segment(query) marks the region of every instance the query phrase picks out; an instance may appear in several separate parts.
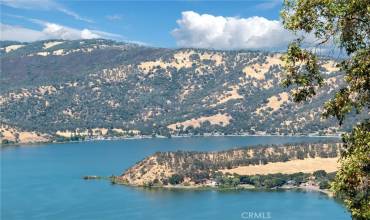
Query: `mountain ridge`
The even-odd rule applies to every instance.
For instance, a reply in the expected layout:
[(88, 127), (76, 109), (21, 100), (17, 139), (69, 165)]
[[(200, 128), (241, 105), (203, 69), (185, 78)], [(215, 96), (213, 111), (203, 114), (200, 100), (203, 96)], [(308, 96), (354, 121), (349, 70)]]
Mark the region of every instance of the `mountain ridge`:
[[(275, 53), (256, 51), (232, 51), (197, 49), (175, 49), (155, 48), (106, 40), (97, 39), (68, 41), (53, 40), (33, 42), (23, 46), (10, 42), (1, 44), (1, 67), (0, 94), (2, 135), (14, 142), (20, 142), (16, 137), (17, 130), (37, 133), (52, 140), (59, 140), (146, 135), (199, 135), (211, 133), (222, 134), (335, 134), (349, 128), (350, 123), (340, 129), (333, 118), (323, 122), (319, 113), (322, 109), (321, 105), (335, 94), (333, 93), (343, 85), (343, 75), (335, 66), (335, 61), (326, 59), (320, 60), (326, 83), (313, 100), (304, 105), (293, 103), (289, 95), (292, 90), (281, 88), (282, 68), (281, 53)], [(12, 136), (7, 132), (7, 128), (15, 130)], [(354, 114), (346, 120), (352, 122), (354, 117), (359, 117)]]

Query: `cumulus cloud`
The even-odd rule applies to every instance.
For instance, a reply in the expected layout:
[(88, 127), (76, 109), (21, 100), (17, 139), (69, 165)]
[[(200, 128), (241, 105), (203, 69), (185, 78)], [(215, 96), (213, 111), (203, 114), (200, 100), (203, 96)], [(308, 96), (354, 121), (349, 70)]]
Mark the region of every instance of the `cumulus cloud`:
[(265, 18), (256, 16), (247, 18), (229, 17), (217, 16), (206, 14), (201, 14), (191, 11), (182, 12), (182, 18), (176, 21), (179, 27), (171, 32), (176, 40), (178, 46), (185, 47), (211, 48), (220, 49), (281, 49), (287, 46), (287, 45), (294, 37), (291, 33), (284, 29), (280, 21), (274, 20), (269, 20)]
[(0, 38), (2, 40), (10, 40), (27, 42), (32, 41), (50, 39), (61, 39), (68, 40), (83, 39), (104, 38), (117, 39), (122, 37), (121, 35), (100, 31), (95, 30), (83, 29), (77, 29), (53, 23), (43, 21), (39, 20), (33, 19), (33, 22), (41, 25), (43, 30), (36, 30), (23, 27), (5, 24), (0, 24), (1, 33)]
[(45, 27), (42, 31), (46, 36), (50, 36), (50, 38), (54, 38), (69, 39), (71, 40), (76, 39), (89, 39), (102, 37), (97, 34), (95, 34), (91, 31), (87, 29), (80, 30), (68, 27), (67, 27), (53, 23), (45, 23)]
[(69, 9), (68, 9), (61, 4), (53, 0), (0, 0), (0, 4), (15, 8), (21, 9), (42, 10), (55, 10), (61, 12), (78, 20), (79, 20), (91, 23), (93, 22), (92, 20), (81, 16), (77, 13)]

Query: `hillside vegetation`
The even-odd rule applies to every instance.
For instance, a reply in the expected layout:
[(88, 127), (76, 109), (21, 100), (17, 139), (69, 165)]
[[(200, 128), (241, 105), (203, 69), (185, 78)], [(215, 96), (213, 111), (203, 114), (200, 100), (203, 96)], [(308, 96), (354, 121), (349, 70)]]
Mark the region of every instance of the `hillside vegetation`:
[[(328, 172), (335, 172), (338, 158), (340, 153), (341, 143), (330, 143), (291, 144), (283, 145), (259, 146), (235, 149), (217, 152), (186, 152), (182, 151), (172, 152), (159, 152), (152, 155), (139, 162), (127, 170), (120, 176), (116, 178), (117, 181), (132, 185), (141, 186), (154, 185), (152, 184), (166, 185), (170, 182), (171, 178), (180, 177), (182, 183), (189, 185), (201, 184), (205, 182), (213, 181), (217, 182), (217, 178), (232, 174), (241, 175), (265, 175), (281, 173), (286, 174), (293, 174), (301, 172), (306, 173), (313, 173), (319, 170), (324, 170)], [(246, 168), (250, 168), (253, 173), (242, 171)], [(282, 169), (270, 169), (275, 166)], [(264, 169), (260, 169), (268, 166), (270, 170)], [(281, 166), (282, 163), (291, 167)]]
[[(334, 120), (322, 121), (320, 117), (323, 102), (329, 99), (343, 82), (343, 76), (335, 66), (336, 61), (323, 58), (321, 62), (326, 84), (312, 101), (305, 105), (293, 103), (287, 94), (291, 91), (278, 86), (283, 76), (281, 54), (256, 51), (229, 51), (194, 49), (171, 49), (155, 48), (99, 39), (73, 41), (57, 40), (41, 41), (30, 43), (11, 42), (5, 41), (1, 42), (0, 117), (2, 139), (14, 142), (23, 142), (18, 138), (11, 138), (22, 132), (34, 132), (52, 141), (77, 140), (89, 138), (116, 137), (142, 135), (200, 135), (208, 133), (227, 134), (333, 134), (349, 128), (345, 126), (340, 131)], [(346, 124), (351, 125), (354, 116), (348, 118)]]

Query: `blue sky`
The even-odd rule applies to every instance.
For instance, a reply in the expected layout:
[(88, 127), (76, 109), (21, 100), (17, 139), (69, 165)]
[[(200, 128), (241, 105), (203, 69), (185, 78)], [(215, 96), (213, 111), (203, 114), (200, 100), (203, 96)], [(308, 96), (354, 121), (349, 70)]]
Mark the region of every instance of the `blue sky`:
[[(279, 21), (279, 12), (281, 8), (281, 0), (256, 1), (190, 1), (74, 1), (39, 0), (1, 0), (1, 20), (2, 40), (15, 40), (28, 41), (57, 38), (67, 39), (90, 38), (103, 37), (123, 41), (137, 42), (159, 47), (192, 47), (215, 48), (278, 48), (286, 43), (286, 32)], [(276, 41), (280, 38), (285, 40)]]

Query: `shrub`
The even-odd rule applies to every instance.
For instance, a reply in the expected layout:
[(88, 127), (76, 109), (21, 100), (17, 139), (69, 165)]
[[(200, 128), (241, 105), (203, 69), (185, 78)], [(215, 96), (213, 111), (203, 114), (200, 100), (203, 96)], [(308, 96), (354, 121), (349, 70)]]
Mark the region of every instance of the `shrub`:
[(169, 179), (169, 183), (172, 185), (176, 185), (182, 183), (184, 178), (182, 175), (177, 174), (173, 174)]

